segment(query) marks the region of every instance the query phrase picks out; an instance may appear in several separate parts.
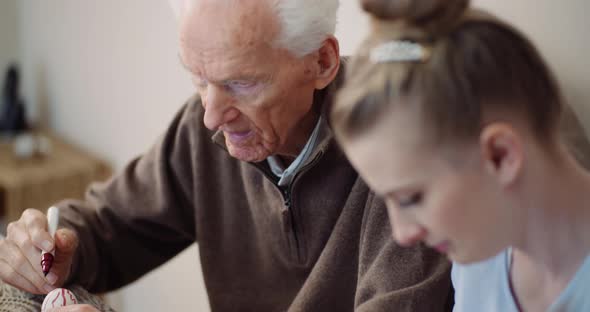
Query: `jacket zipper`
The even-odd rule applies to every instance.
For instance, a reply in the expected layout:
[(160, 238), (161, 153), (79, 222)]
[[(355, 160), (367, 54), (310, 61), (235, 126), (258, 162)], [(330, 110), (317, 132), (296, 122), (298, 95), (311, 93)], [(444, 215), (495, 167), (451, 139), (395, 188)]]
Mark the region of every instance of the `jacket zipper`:
[(290, 222), (290, 226), (295, 244), (295, 248), (298, 261), (300, 262), (304, 261), (304, 257), (301, 244), (301, 239), (297, 233), (296, 214), (298, 212), (293, 209), (293, 202), (292, 193), (295, 183), (300, 176), (306, 172), (318, 162), (324, 154), (323, 150), (320, 150), (314, 159), (309, 163), (300, 169), (295, 175), (289, 186), (282, 192), (283, 194), (284, 202), (287, 209), (288, 215), (291, 220)]
[[(316, 164), (323, 155), (324, 154), (323, 150), (320, 150), (314, 159), (309, 163), (303, 167), (296, 173), (291, 182), (285, 189), (280, 192), (282, 192), (285, 205), (289, 210), (293, 204), (292, 199), (292, 191), (296, 181), (298, 177), (307, 171)], [(278, 185), (276, 186), (280, 189)]]
[(285, 206), (287, 210), (287, 216), (285, 216), (291, 220), (284, 220), (288, 225), (292, 233), (292, 236), (295, 244), (295, 248), (297, 259), (299, 262), (303, 261), (303, 257), (301, 251), (300, 240), (297, 234), (296, 227), (294, 220), (296, 220), (295, 212), (293, 208), (293, 204), (292, 191), (296, 181), (299, 176), (307, 171), (312, 167), (319, 162), (324, 153), (324, 146), (314, 158), (312, 161), (303, 167), (296, 173), (291, 182), (287, 187), (283, 189), (277, 184), (275, 176), (263, 168), (256, 166), (255, 167), (262, 171), (263, 175), (271, 181), (273, 182), (273, 184), (279, 191), (283, 197), (283, 201)]
[(288, 187), (284, 189), (278, 188), (282, 190), (281, 191), (283, 198), (285, 207), (289, 210), (291, 210), (291, 203), (292, 205), (291, 196), (290, 186), (288, 186)]
[(304, 173), (311, 167), (315, 165), (324, 154), (324, 150), (322, 148), (311, 162), (307, 164), (298, 171), (293, 178), (290, 184), (285, 188), (280, 187), (277, 183), (276, 176), (263, 168), (259, 166), (252, 164), (255, 168), (260, 170), (266, 178), (270, 180), (273, 184), (279, 191), (283, 197), (283, 201), (287, 209), (291, 209), (292, 205), (292, 195), (291, 197), (293, 186), (295, 182), (300, 175)]

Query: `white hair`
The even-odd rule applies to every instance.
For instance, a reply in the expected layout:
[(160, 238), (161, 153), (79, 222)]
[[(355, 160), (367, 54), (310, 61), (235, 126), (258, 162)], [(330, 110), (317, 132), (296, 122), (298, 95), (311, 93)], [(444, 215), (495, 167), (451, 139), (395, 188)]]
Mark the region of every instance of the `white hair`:
[[(281, 30), (274, 43), (275, 47), (283, 48), (289, 51), (298, 57), (302, 57), (319, 49), (325, 39), (329, 36), (334, 35), (337, 21), (337, 11), (339, 7), (339, 0), (267, 0), (274, 10)], [(179, 19), (197, 0), (169, 0), (175, 14)]]
[(281, 31), (275, 41), (275, 46), (286, 49), (296, 56), (301, 57), (313, 52), (319, 49), (325, 39), (329, 36), (334, 35), (337, 21), (337, 12), (339, 5), (339, 0), (270, 0), (278, 17)]
[(188, 0), (169, 0), (169, 3), (172, 9), (174, 14), (177, 19), (180, 19), (181, 17), (185, 12), (187, 8), (188, 4)]

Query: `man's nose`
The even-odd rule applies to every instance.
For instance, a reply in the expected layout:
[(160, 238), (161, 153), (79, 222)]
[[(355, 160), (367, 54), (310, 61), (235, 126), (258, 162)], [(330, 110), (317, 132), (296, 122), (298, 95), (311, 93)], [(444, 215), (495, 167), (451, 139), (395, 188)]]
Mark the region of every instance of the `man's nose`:
[(425, 239), (427, 234), (426, 230), (423, 226), (407, 217), (403, 216), (399, 213), (390, 213), (390, 221), (393, 233), (393, 236), (399, 245), (404, 246), (410, 246), (415, 244)]
[(239, 112), (233, 105), (233, 100), (230, 96), (226, 95), (220, 87), (210, 84), (204, 92), (201, 92), (201, 98), (204, 109), (205, 107), (204, 123), (207, 128), (211, 130), (216, 130), (223, 125), (238, 117)]

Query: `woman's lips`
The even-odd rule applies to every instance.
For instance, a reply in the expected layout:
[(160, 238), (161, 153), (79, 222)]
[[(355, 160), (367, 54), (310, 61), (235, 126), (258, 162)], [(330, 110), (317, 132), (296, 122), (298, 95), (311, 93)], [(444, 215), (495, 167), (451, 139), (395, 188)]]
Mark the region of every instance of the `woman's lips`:
[(224, 132), (226, 137), (231, 143), (238, 144), (242, 143), (249, 139), (252, 135), (254, 131), (235, 132), (231, 132), (227, 131), (225, 132)]

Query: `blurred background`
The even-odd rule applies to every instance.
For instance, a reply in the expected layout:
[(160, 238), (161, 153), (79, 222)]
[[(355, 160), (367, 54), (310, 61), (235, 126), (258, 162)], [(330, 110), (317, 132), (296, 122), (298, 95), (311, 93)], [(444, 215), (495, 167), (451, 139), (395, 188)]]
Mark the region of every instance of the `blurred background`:
[[(10, 64), (18, 64), (20, 75), (20, 94), (25, 107), (28, 124), (38, 129), (44, 129), (91, 159), (99, 159), (102, 173), (119, 170), (132, 158), (146, 150), (163, 131), (174, 114), (193, 92), (189, 77), (179, 64), (177, 53), (177, 23), (166, 0), (112, 0), (90, 1), (62, 0), (0, 0), (0, 70), (4, 81), (4, 73)], [(590, 60), (587, 55), (590, 50), (590, 23), (586, 15), (590, 10), (590, 2), (586, 0), (555, 1), (551, 0), (473, 0), (474, 5), (487, 8), (516, 25), (532, 38), (557, 74), (567, 99), (574, 107), (587, 129), (590, 121)], [(108, 295), (107, 300), (117, 311), (209, 311), (207, 297), (202, 280), (197, 247), (192, 246), (177, 257), (132, 285)], [(355, 0), (342, 0), (337, 32), (343, 55), (351, 55), (369, 30), (367, 20)], [(0, 203), (7, 198), (0, 184)], [(0, 166), (0, 178), (9, 172)], [(60, 146), (55, 142), (54, 151)]]

